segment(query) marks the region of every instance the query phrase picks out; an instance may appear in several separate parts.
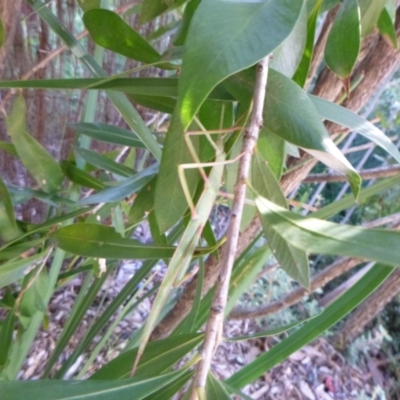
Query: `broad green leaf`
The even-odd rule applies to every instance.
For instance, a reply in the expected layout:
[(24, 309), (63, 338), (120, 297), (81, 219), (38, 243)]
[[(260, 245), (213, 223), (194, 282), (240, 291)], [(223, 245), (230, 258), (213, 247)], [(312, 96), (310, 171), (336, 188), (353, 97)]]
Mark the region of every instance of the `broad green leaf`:
[(364, 37), (371, 33), (375, 27), (378, 21), (380, 15), (384, 7), (388, 0), (358, 0), (361, 16), (361, 36)]
[(123, 55), (129, 58), (147, 63), (153, 63), (158, 61), (162, 58), (159, 53), (139, 34), (132, 28), (117, 14), (109, 10), (99, 9), (95, 9), (85, 12), (83, 17), (83, 21), (91, 36), (95, 43), (110, 50)]
[(300, 16), (291, 33), (273, 53), (273, 57), (270, 61), (269, 66), (290, 78), (293, 76), (297, 69), (302, 58), (306, 43), (307, 37), (307, 7), (304, 3)]
[(263, 160), (267, 162), (270, 169), (278, 181), (281, 177), (285, 159), (285, 141), (280, 137), (276, 135), (267, 129), (264, 128), (260, 131), (258, 140), (256, 146), (258, 154), (262, 157)]
[(304, 217), (282, 208), (262, 197), (257, 197), (256, 202), (264, 229), (272, 229), (286, 241), (294, 247), (310, 253), (337, 255), (367, 259), (395, 266), (399, 265), (398, 246), (400, 238), (400, 232), (380, 229), (369, 229), (347, 225), (342, 225), (310, 217)]
[(22, 95), (18, 95), (10, 114), (6, 119), (7, 125), (7, 131), (22, 163), (43, 190), (50, 193), (55, 192), (59, 189), (63, 180), (63, 174), (59, 165), (43, 147), (30, 135), (26, 131), (26, 106)]
[(5, 33), (3, 23), (1, 19), (0, 20), (0, 49), (3, 46), (5, 38)]
[(382, 10), (378, 21), (377, 24), (380, 34), (385, 38), (387, 38), (395, 49), (398, 49), (398, 43), (396, 31), (394, 24), (386, 7)]
[(323, 163), (345, 175), (348, 179), (353, 192), (356, 198), (361, 184), (361, 179), (357, 173), (330, 138), (322, 122), (318, 113), (313, 104), (308, 97), (299, 86), (284, 76), (275, 71), (270, 70), (266, 96), (266, 100), (263, 114), (265, 127), (281, 138), (297, 146), (302, 148)]
[(293, 79), (299, 86), (304, 87), (308, 76), (309, 68), (310, 67), (313, 54), (314, 46), (314, 41), (318, 17), (322, 1), (323, 0), (317, 0), (314, 5), (310, 14), (307, 21), (307, 37), (304, 52), (301, 59), (300, 63), (293, 77)]
[(141, 148), (146, 148), (143, 144), (137, 137), (133, 132), (117, 127), (110, 125), (99, 123), (78, 123), (74, 124), (69, 124), (69, 127), (78, 133), (83, 134), (98, 140), (106, 142), (125, 146)]
[(183, 129), (186, 130), (201, 104), (216, 85), (227, 77), (256, 63), (272, 52), (289, 36), (301, 15), (304, 1), (278, 0), (272, 0), (265, 2), (230, 1), (214, 0), (205, 0), (200, 3), (192, 20), (185, 45), (185, 49), (178, 89), (178, 107)]
[(232, 398), (231, 397), (228, 392), (219, 380), (215, 378), (211, 372), (209, 372), (207, 378), (205, 390), (205, 397), (203, 398), (208, 399), (229, 400)]
[(96, 167), (120, 176), (125, 177), (131, 177), (134, 171), (130, 168), (127, 167), (122, 164), (116, 162), (104, 155), (93, 151), (81, 148), (74, 148), (75, 152), (80, 156), (88, 163)]
[(6, 215), (7, 215), (11, 230), (17, 233), (19, 231), (18, 230), (15, 217), (14, 212), (13, 202), (7, 187), (0, 175), (0, 208), (4, 207)]
[(78, 3), (84, 12), (88, 11), (92, 9), (101, 8), (101, 0), (78, 0)]
[(179, 378), (186, 370), (180, 370), (178, 371), (148, 379), (132, 378), (120, 380), (106, 381), (95, 381), (91, 380), (81, 381), (46, 380), (26, 381), (0, 381), (0, 388), (4, 400), (26, 400), (27, 392), (32, 398), (46, 400), (70, 400), (85, 399), (108, 400), (112, 399), (125, 400), (132, 400), (133, 393), (135, 400), (142, 399)]
[(138, 191), (148, 183), (153, 177), (157, 171), (159, 165), (155, 164), (154, 165), (136, 174), (131, 177), (118, 182), (116, 186), (110, 187), (102, 190), (97, 193), (80, 200), (80, 204), (88, 204), (119, 201), (125, 198), (131, 196)]
[[(149, 343), (142, 357), (135, 373), (135, 377), (140, 378), (150, 378), (164, 373), (182, 358), (200, 344), (203, 338), (203, 334), (191, 334), (175, 336)], [(89, 378), (91, 379), (101, 380), (122, 379), (129, 377), (138, 349), (136, 348), (121, 354), (108, 363)]]
[(360, 10), (357, 0), (344, 0), (340, 7), (328, 37), (325, 49), (325, 60), (329, 68), (342, 79), (348, 78), (356, 62), (360, 48)]
[[(185, 199), (177, 172), (177, 165), (191, 163), (192, 159), (183, 137), (197, 111), (215, 86), (230, 75), (256, 63), (276, 49), (289, 35), (299, 19), (304, 1), (274, 0), (266, 2), (244, 2), (213, 0), (205, 0), (200, 3), (193, 17), (186, 41), (181, 73), (178, 88), (178, 100), (166, 138), (156, 190), (155, 203), (156, 216), (162, 231), (168, 230), (181, 216), (185, 208)], [(188, 178), (190, 193), (194, 191), (197, 182), (195, 173), (191, 172)], [(163, 198), (168, 191), (170, 198), (170, 207), (167, 211)]]
[(65, 160), (60, 163), (63, 173), (64, 171), (65, 176), (73, 182), (79, 185), (97, 190), (105, 189), (103, 188), (105, 187), (104, 183), (90, 175), (89, 173), (77, 167), (70, 161)]
[(162, 14), (167, 11), (180, 6), (188, 0), (143, 0), (141, 5), (140, 14), (140, 23), (144, 23), (148, 22)]
[(341, 320), (351, 311), (377, 289), (390, 275), (394, 268), (383, 265), (376, 265), (353, 286), (320, 314), (311, 320), (298, 330), (270, 350), (264, 353), (255, 360), (230, 377), (226, 383), (236, 388), (240, 388), (252, 382), (278, 364), (285, 360), (292, 354), (321, 335), (322, 333)]
[(337, 104), (313, 95), (309, 95), (309, 97), (313, 103), (322, 118), (326, 119), (346, 127), (357, 132), (378, 145), (390, 154), (396, 161), (400, 163), (400, 153), (397, 148), (383, 132), (367, 120), (361, 117), (350, 110)]
[(0, 288), (4, 287), (13, 283), (24, 277), (26, 271), (42, 260), (44, 258), (44, 254), (42, 253), (30, 257), (17, 260), (12, 260), (7, 262), (0, 265)]
[(134, 259), (160, 259), (171, 258), (174, 252), (175, 248), (171, 246), (159, 246), (143, 244), (137, 240), (131, 239), (123, 238), (111, 227), (97, 224), (81, 223), (77, 223), (59, 229), (50, 235), (59, 247), (66, 251), (83, 256), (101, 258)]
[[(281, 236), (273, 227), (263, 223), (264, 232), (270, 249), (282, 268), (295, 280), (305, 287), (309, 288), (309, 265), (307, 255), (305, 251), (291, 245), (282, 238)], [(252, 185), (258, 194), (285, 208), (287, 207), (286, 199), (282, 192), (278, 182), (266, 164), (262, 160), (260, 156), (256, 153), (253, 157), (252, 170)], [(257, 179), (254, 178), (256, 175)]]

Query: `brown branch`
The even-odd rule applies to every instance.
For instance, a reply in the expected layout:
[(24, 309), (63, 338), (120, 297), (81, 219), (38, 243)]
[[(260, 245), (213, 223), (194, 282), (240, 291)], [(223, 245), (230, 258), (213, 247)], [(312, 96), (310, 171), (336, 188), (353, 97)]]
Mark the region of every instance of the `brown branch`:
[(247, 182), (249, 178), (252, 156), (258, 139), (259, 133), (263, 125), (263, 112), (268, 72), (268, 64), (269, 56), (267, 56), (257, 65), (255, 82), (249, 126), (245, 131), (242, 147), (242, 156), (239, 161), (238, 173), (234, 191), (234, 196), (230, 220), (226, 236), (227, 241), (221, 256), (221, 265), (215, 291), (210, 313), (206, 328), (203, 347), (201, 353), (203, 357), (197, 367), (191, 399), (203, 398), (207, 378), (211, 365), (212, 358), (220, 340), (218, 336), (222, 331), (223, 319), (228, 297), (231, 274), (236, 256), (238, 246), (240, 227), (245, 202), (247, 186)]
[[(400, 173), (400, 165), (394, 165), (396, 166), (382, 167), (362, 171), (358, 172), (362, 179), (366, 180), (380, 178), (386, 178), (394, 176)], [(303, 183), (332, 182), (340, 182), (348, 180), (345, 176), (333, 173), (328, 173), (326, 174), (314, 174), (310, 175), (303, 180)]]

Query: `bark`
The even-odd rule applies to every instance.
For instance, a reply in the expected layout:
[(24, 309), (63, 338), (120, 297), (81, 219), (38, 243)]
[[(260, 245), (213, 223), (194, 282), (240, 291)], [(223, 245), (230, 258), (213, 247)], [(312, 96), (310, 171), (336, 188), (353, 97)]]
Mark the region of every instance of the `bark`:
[[(381, 82), (391, 76), (395, 71), (400, 59), (400, 53), (393, 48), (377, 32), (373, 32), (364, 42), (362, 49), (361, 59), (353, 75), (354, 80), (362, 74), (363, 78), (344, 105), (355, 112), (359, 112), (379, 87)], [(186, 316), (191, 309), (196, 289), (196, 278), (185, 287), (183, 294), (171, 311), (157, 327), (153, 333), (151, 340), (155, 340), (168, 336)], [(287, 195), (305, 179), (316, 162), (307, 155), (303, 154), (299, 160), (292, 159), (288, 160), (288, 166), (301, 165), (282, 178), (281, 185), (283, 192)], [(313, 93), (330, 100), (336, 100), (341, 96), (342, 86), (336, 77), (325, 68), (317, 81)], [(202, 294), (207, 293), (216, 281), (220, 265), (217, 259), (213, 256), (207, 260), (205, 267), (205, 276)], [(236, 254), (240, 254), (250, 243), (261, 228), (261, 223), (257, 215), (250, 225), (240, 236), (238, 248)], [(398, 38), (400, 38), (400, 12), (398, 8), (396, 18), (396, 29)], [(328, 124), (327, 128), (331, 132), (337, 128), (332, 124)]]

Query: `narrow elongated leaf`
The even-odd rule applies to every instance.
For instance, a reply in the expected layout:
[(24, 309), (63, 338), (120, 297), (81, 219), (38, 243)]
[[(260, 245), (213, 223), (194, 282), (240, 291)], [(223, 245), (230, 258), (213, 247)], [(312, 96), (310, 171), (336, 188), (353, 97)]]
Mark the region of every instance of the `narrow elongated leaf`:
[(17, 226), (15, 217), (14, 212), (13, 202), (7, 187), (0, 175), (0, 208), (4, 207), (12, 232), (13, 231), (17, 232)]
[(4, 287), (13, 283), (24, 277), (26, 271), (44, 258), (44, 254), (36, 254), (36, 255), (18, 260), (14, 261), (10, 261), (0, 265), (0, 288)]
[[(264, 226), (264, 231), (270, 248), (282, 268), (295, 280), (307, 288), (309, 287), (309, 267), (308, 258), (306, 252), (290, 245), (274, 230), (267, 226)], [(285, 208), (287, 207), (286, 199), (282, 192), (279, 184), (267, 165), (263, 161), (257, 152), (253, 157), (252, 168), (252, 185), (258, 194)]]
[(63, 179), (63, 174), (59, 165), (43, 147), (30, 135), (26, 131), (26, 106), (22, 95), (17, 97), (10, 115), (6, 118), (7, 124), (7, 131), (22, 163), (40, 186), (47, 192), (54, 192), (59, 189)]
[(322, 2), (322, 0), (317, 0), (308, 18), (307, 23), (307, 36), (305, 48), (299, 65), (293, 77), (293, 79), (299, 86), (304, 87), (308, 76), (309, 68), (311, 64), (311, 60), (313, 55), (315, 34), (318, 16)]
[(358, 0), (361, 16), (361, 35), (364, 37), (371, 33), (378, 21), (380, 15), (384, 7), (388, 0)]
[(208, 399), (214, 399), (229, 400), (232, 398), (231, 397), (228, 392), (219, 380), (214, 377), (210, 371), (207, 377), (205, 392), (206, 396), (205, 398)]
[(75, 183), (82, 186), (95, 189), (95, 190), (104, 189), (105, 185), (99, 180), (91, 175), (87, 172), (77, 167), (71, 162), (64, 160), (61, 164), (62, 171), (64, 172), (65, 176)]
[(140, 11), (140, 22), (143, 23), (148, 22), (155, 18), (159, 16), (168, 10), (178, 7), (186, 2), (188, 0), (167, 0), (169, 1), (161, 0), (143, 0)]
[(398, 245), (400, 238), (400, 232), (380, 229), (369, 229), (334, 223), (309, 217), (303, 217), (276, 205), (264, 198), (257, 197), (256, 202), (264, 229), (272, 229), (291, 245), (297, 248), (310, 253), (338, 255), (361, 258), (376, 261), (395, 266), (399, 265)]
[(132, 147), (145, 148), (143, 144), (137, 137), (133, 132), (117, 127), (110, 125), (99, 123), (77, 123), (75, 124), (69, 124), (70, 128), (81, 134), (84, 134), (95, 139), (109, 143)]
[(50, 235), (59, 247), (66, 251), (83, 256), (101, 258), (134, 259), (162, 259), (172, 257), (175, 248), (171, 246), (163, 246), (147, 245), (133, 239), (122, 238), (112, 227), (102, 225), (85, 223), (77, 223), (61, 228)]
[(334, 103), (313, 95), (309, 95), (309, 97), (313, 103), (322, 118), (326, 119), (344, 126), (352, 130), (357, 132), (378, 145), (391, 155), (400, 163), (400, 153), (397, 148), (383, 132), (367, 120), (363, 118), (346, 108)]
[(384, 7), (378, 20), (377, 25), (380, 33), (383, 37), (388, 39), (391, 43), (395, 49), (398, 49), (398, 43), (396, 31), (394, 24), (386, 7)]
[(0, 20), (0, 49), (3, 46), (5, 38), (5, 33), (3, 23), (1, 19)]
[(14, 330), (16, 319), (16, 311), (15, 307), (9, 311), (7, 316), (2, 322), (2, 326), (0, 332), (0, 347), (2, 350), (0, 353), (0, 372), (4, 368), (8, 361), (10, 349), (11, 347), (14, 334)]
[(103, 190), (80, 201), (81, 204), (88, 204), (119, 201), (134, 194), (147, 184), (153, 177), (157, 171), (158, 165), (154, 164), (153, 166), (146, 169), (120, 182), (115, 186), (107, 188)]
[(101, 0), (78, 0), (78, 3), (79, 5), (82, 9), (85, 12), (92, 9), (97, 8), (101, 8)]
[[(125, 177), (129, 177), (133, 175), (133, 170), (127, 167), (122, 164), (116, 162), (102, 154), (96, 152), (81, 148), (74, 148), (75, 152), (80, 156), (88, 163), (103, 170), (108, 171), (121, 176)], [(102, 184), (102, 188), (104, 188), (104, 184)]]
[(325, 49), (325, 60), (329, 68), (342, 79), (348, 78), (356, 62), (360, 48), (360, 10), (357, 0), (344, 0), (338, 12), (328, 37)]
[(298, 350), (315, 339), (326, 330), (342, 319), (352, 310), (366, 298), (370, 295), (389, 277), (394, 268), (383, 265), (376, 265), (352, 287), (343, 295), (328, 307), (319, 315), (310, 321), (297, 331), (249, 364), (238, 372), (231, 376), (226, 382), (230, 385), (236, 388), (240, 388), (250, 383)]
[(94, 381), (90, 380), (84, 381), (41, 380), (31, 381), (0, 381), (0, 389), (4, 400), (25, 400), (27, 392), (34, 398), (45, 400), (52, 400), (105, 399), (132, 400), (132, 395), (137, 400), (142, 399), (177, 379), (186, 371), (181, 369), (180, 371), (174, 372), (149, 379), (142, 379), (134, 378), (111, 381)]
[(159, 53), (138, 33), (132, 28), (117, 14), (109, 10), (101, 9), (93, 9), (86, 12), (83, 17), (83, 21), (91, 36), (95, 43), (110, 50), (135, 60), (149, 63), (158, 62), (161, 58)]
[[(203, 338), (202, 334), (195, 333), (195, 334), (180, 335), (149, 343), (142, 357), (135, 373), (135, 377), (139, 378), (150, 378), (161, 374), (165, 372), (183, 357), (200, 344)], [(108, 363), (89, 378), (92, 379), (101, 380), (122, 379), (129, 377), (132, 368), (132, 364), (137, 354), (138, 349), (136, 348), (121, 354)]]

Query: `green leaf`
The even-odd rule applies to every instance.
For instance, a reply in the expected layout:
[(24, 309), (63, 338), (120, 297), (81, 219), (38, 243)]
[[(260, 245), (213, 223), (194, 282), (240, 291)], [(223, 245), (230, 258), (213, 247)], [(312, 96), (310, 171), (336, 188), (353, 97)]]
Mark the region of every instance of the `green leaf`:
[[(263, 229), (270, 249), (282, 268), (295, 280), (305, 287), (309, 289), (310, 281), (310, 276), (308, 258), (305, 251), (291, 245), (281, 237), (274, 227), (264, 223), (264, 219), (262, 217)], [(252, 165), (252, 176), (258, 176), (257, 180), (251, 179), (256, 191), (260, 195), (283, 207), (287, 207), (286, 200), (282, 192), (278, 182), (268, 167), (256, 153)]]
[(27, 392), (34, 398), (45, 400), (60, 400), (93, 399), (99, 400), (104, 399), (132, 400), (133, 393), (135, 400), (142, 399), (163, 387), (180, 378), (185, 370), (178, 371), (148, 379), (133, 378), (113, 381), (92, 381), (94, 380), (80, 381), (46, 380), (26, 381), (0, 381), (0, 389), (3, 394), (3, 400), (25, 400)]
[(384, 7), (388, 0), (358, 0), (359, 5), (361, 14), (361, 36), (364, 37), (371, 33), (375, 27), (378, 21), (380, 15)]
[(329, 68), (342, 79), (348, 78), (356, 62), (360, 48), (360, 10), (357, 0), (344, 0), (338, 12), (328, 37), (325, 49), (325, 60)]
[(9, 223), (11, 230), (17, 233), (18, 229), (14, 213), (14, 209), (12, 199), (9, 192), (7, 187), (0, 175), (0, 208), (4, 207)]
[[(154, 376), (160, 375), (165, 372), (197, 346), (203, 340), (203, 334), (191, 334), (175, 336), (149, 343), (142, 357), (135, 373), (135, 377), (140, 378), (150, 378)], [(136, 348), (121, 354), (108, 363), (90, 377), (90, 379), (103, 380), (123, 379), (129, 377), (133, 363), (136, 357), (138, 349)]]
[(200, 4), (201, 0), (190, 0), (185, 7), (184, 13), (181, 21), (181, 25), (180, 29), (175, 38), (173, 44), (176, 46), (183, 46), (185, 42), (187, 35), (193, 16), (195, 13), (199, 4)]
[(175, 248), (171, 246), (159, 246), (143, 244), (137, 240), (131, 239), (123, 238), (111, 227), (102, 225), (85, 223), (77, 223), (59, 229), (50, 235), (55, 241), (58, 247), (71, 253), (89, 257), (104, 258), (131, 259), (163, 259), (172, 257)]
[(102, 9), (95, 9), (85, 12), (83, 17), (83, 21), (91, 36), (95, 43), (110, 50), (123, 55), (129, 58), (147, 63), (153, 63), (158, 61), (162, 58), (159, 53), (139, 34), (132, 28), (117, 14), (111, 11)]
[(100, 191), (97, 193), (80, 200), (80, 204), (87, 204), (119, 201), (134, 194), (147, 184), (153, 177), (157, 171), (159, 165), (155, 164), (154, 165), (136, 174), (131, 177), (118, 182), (116, 186), (110, 187)]
[(344, 126), (352, 130), (357, 132), (378, 145), (390, 154), (396, 161), (400, 163), (400, 153), (397, 148), (383, 132), (367, 120), (361, 117), (350, 110), (337, 104), (313, 95), (309, 95), (309, 97), (313, 103), (322, 118), (323, 118)]
[(1, 19), (0, 20), (0, 49), (3, 45), (5, 40), (5, 33), (3, 23)]
[(0, 141), (0, 149), (4, 150), (5, 151), (13, 156), (18, 157), (18, 155), (14, 145), (11, 143), (6, 142), (2, 141)]
[[(96, 152), (81, 148), (74, 148), (76, 153), (80, 156), (88, 163), (96, 167), (120, 176), (125, 177), (131, 177), (134, 172), (132, 169), (127, 167), (122, 164), (116, 162), (104, 155)], [(104, 188), (104, 185), (101, 186)]]
[(82, 9), (84, 12), (97, 8), (101, 8), (101, 0), (77, 0), (79, 5)]
[(154, 195), (155, 185), (157, 177), (155, 176), (139, 191), (129, 212), (128, 220), (130, 224), (135, 224), (141, 221), (153, 210), (154, 206)]
[(299, 86), (304, 87), (305, 84), (308, 77), (309, 69), (310, 67), (314, 49), (314, 43), (317, 21), (322, 1), (323, 0), (317, 0), (308, 18), (307, 23), (307, 36), (306, 43), (303, 55), (298, 67), (293, 77), (293, 79)]
[(16, 319), (16, 309), (14, 308), (9, 310), (6, 318), (2, 321), (2, 325), (0, 331), (0, 347), (2, 350), (0, 353), (0, 372), (4, 368), (8, 361), (10, 351), (13, 339), (14, 334), (14, 330)]
[(304, 1), (278, 0), (273, 0), (266, 2), (243, 2), (215, 0), (205, 0), (200, 3), (192, 20), (185, 45), (185, 49), (178, 89), (178, 110), (182, 123), (183, 131), (187, 128), (202, 103), (214, 87), (225, 78), (256, 63), (272, 52), (289, 36), (301, 15)]
[(298, 249), (311, 253), (337, 255), (367, 259), (376, 261), (395, 266), (399, 265), (398, 246), (400, 238), (400, 232), (380, 229), (370, 229), (338, 224), (310, 217), (303, 217), (276, 205), (264, 198), (257, 196), (256, 203), (264, 228), (273, 229), (287, 242)]
[(302, 58), (306, 43), (307, 37), (307, 8), (304, 3), (300, 16), (291, 33), (273, 53), (273, 57), (268, 65), (291, 79), (297, 69)]
[(25, 167), (32, 175), (43, 190), (50, 193), (55, 192), (59, 189), (63, 180), (63, 174), (59, 165), (43, 147), (30, 135), (26, 131), (26, 104), (21, 94), (17, 98), (10, 114), (6, 119), (7, 125), (7, 131), (22, 163)]
[(389, 40), (394, 48), (398, 50), (398, 43), (396, 31), (394, 24), (387, 9), (388, 8), (383, 8), (378, 21), (377, 24), (379, 30), (381, 35)]
[(44, 254), (42, 253), (30, 257), (21, 259), (16, 261), (14, 260), (9, 261), (0, 265), (0, 288), (4, 287), (13, 283), (24, 277), (26, 271), (33, 266), (39, 262), (44, 258)]
[(292, 354), (322, 334), (322, 333), (341, 320), (353, 309), (370, 295), (386, 280), (394, 268), (383, 265), (376, 265), (342, 296), (329, 306), (319, 315), (307, 323), (301, 328), (284, 340), (270, 350), (264, 353), (254, 361), (243, 368), (228, 379), (226, 383), (236, 388), (240, 388), (250, 383), (269, 370), (286, 359)]
[(133, 132), (117, 127), (110, 125), (99, 123), (77, 123), (75, 124), (69, 124), (69, 127), (78, 133), (86, 135), (95, 139), (109, 143), (126, 146), (133, 147), (141, 148), (145, 148), (144, 144), (141, 142)]
[(167, 11), (180, 6), (188, 0), (143, 0), (140, 11), (140, 23), (144, 23), (148, 22), (162, 14)]
[(205, 399), (207, 399), (230, 400), (231, 398), (228, 392), (223, 385), (219, 380), (215, 378), (211, 372), (209, 372), (207, 378), (205, 392)]
[(65, 160), (61, 162), (61, 166), (62, 170), (67, 178), (73, 182), (79, 185), (97, 190), (100, 189), (104, 189), (105, 185), (99, 180), (90, 175), (89, 173), (77, 167), (70, 161)]
[(285, 140), (302, 148), (316, 158), (328, 166), (344, 174), (348, 179), (353, 192), (356, 198), (361, 184), (361, 179), (357, 173), (330, 138), (314, 106), (308, 97), (299, 86), (284, 76), (275, 71), (270, 70), (263, 116), (266, 128)]

